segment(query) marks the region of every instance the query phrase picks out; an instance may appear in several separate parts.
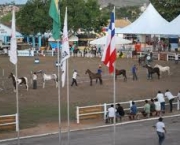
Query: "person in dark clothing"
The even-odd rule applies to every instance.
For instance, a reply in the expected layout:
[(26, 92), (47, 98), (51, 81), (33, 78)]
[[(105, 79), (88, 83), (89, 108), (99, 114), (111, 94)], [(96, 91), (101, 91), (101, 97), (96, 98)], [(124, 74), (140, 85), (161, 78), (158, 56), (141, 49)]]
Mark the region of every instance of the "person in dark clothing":
[(119, 118), (121, 122), (122, 118), (125, 114), (123, 107), (118, 103), (116, 106), (117, 106), (116, 109), (116, 122), (118, 121), (118, 117)]
[(137, 73), (136, 75), (137, 68), (135, 64), (132, 68), (133, 81), (134, 80), (138, 80)]

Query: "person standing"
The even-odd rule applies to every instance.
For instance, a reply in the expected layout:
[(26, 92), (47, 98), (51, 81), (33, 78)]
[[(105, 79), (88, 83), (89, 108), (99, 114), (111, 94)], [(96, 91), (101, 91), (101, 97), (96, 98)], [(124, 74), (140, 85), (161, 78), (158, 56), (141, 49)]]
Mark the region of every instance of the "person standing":
[(133, 80), (138, 80), (137, 73), (136, 74), (137, 70), (137, 69), (136, 65), (133, 65), (132, 70)]
[(125, 115), (124, 109), (119, 103), (115, 106), (117, 106), (116, 109), (116, 121), (117, 123), (119, 117), (120, 121), (121, 121), (123, 116)]
[(36, 72), (34, 72), (32, 77), (33, 81), (33, 89), (37, 89), (37, 76)]
[(156, 130), (159, 140), (159, 145), (163, 145), (162, 144), (165, 139), (165, 135), (166, 131), (165, 125), (163, 121), (163, 118), (160, 117), (158, 120), (158, 121), (155, 126)]
[(156, 98), (154, 103), (155, 105), (155, 109), (157, 117), (158, 116), (160, 116), (161, 109), (161, 105), (157, 98)]
[(142, 115), (145, 117), (149, 118), (150, 114), (150, 103), (149, 105), (148, 100), (145, 100), (144, 110), (142, 111)]
[(178, 53), (176, 51), (175, 56), (175, 64), (178, 64)]
[(174, 97), (171, 92), (167, 89), (165, 93), (165, 97), (167, 97), (169, 101), (170, 108), (170, 112), (172, 112), (173, 108), (173, 105)]
[(72, 87), (75, 83), (76, 86), (78, 86), (76, 78), (77, 78), (78, 74), (76, 70), (74, 70), (72, 78), (72, 82), (71, 85)]
[(160, 91), (159, 90), (156, 97), (158, 100), (158, 101), (161, 105), (161, 109), (162, 113), (165, 113), (165, 103), (164, 94)]
[(130, 108), (130, 112), (129, 119), (132, 120), (133, 119), (134, 120), (137, 114), (137, 107), (135, 103), (136, 102), (132, 102), (132, 106)]
[(108, 108), (108, 114), (109, 122), (112, 123), (114, 122), (115, 115), (116, 111), (116, 109), (115, 109), (113, 104), (112, 103), (110, 108)]

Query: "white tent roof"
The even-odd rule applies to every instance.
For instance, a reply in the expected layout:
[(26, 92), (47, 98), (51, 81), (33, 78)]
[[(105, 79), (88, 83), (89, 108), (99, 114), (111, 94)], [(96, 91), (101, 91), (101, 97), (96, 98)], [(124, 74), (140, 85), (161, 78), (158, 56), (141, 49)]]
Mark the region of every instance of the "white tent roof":
[[(76, 36), (71, 36), (69, 39), (69, 41), (78, 41), (78, 37)], [(50, 41), (55, 41), (53, 37), (51, 37), (47, 40)], [(59, 39), (56, 41), (61, 41)]]
[[(90, 41), (90, 44), (93, 45), (105, 45), (107, 40), (107, 36), (103, 36), (103, 37), (96, 39), (92, 41)], [(122, 37), (115, 36), (115, 39), (116, 45), (129, 44), (133, 42), (131, 41), (126, 39), (120, 38)]]
[(180, 15), (178, 16), (173, 20), (171, 22), (160, 28), (160, 32), (161, 31), (163, 32), (159, 34), (172, 35), (180, 35), (180, 27), (179, 29), (180, 21)]
[(69, 41), (78, 41), (79, 40), (78, 37), (73, 35), (74, 36), (69, 37)]
[(165, 26), (163, 25), (167, 25), (169, 22), (164, 19), (156, 10), (151, 3), (150, 3), (146, 10), (143, 13), (139, 18), (129, 25), (121, 29), (116, 29), (116, 33), (127, 34), (158, 34), (162, 33), (162, 31), (158, 31), (159, 29), (160, 28)]

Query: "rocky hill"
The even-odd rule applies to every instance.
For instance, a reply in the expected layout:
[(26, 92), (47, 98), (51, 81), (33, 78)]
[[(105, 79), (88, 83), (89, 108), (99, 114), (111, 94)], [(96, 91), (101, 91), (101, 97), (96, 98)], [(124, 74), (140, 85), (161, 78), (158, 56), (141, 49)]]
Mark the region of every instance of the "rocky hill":
[(118, 7), (131, 6), (139, 5), (143, 5), (145, 3), (149, 3), (149, 0), (98, 0), (100, 5), (103, 7), (107, 6), (109, 3), (113, 4)]

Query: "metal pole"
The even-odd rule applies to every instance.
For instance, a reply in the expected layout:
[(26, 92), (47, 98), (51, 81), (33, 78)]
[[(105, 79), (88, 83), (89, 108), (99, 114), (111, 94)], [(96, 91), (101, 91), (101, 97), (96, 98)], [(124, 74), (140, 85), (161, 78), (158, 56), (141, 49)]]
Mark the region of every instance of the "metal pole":
[(59, 51), (60, 47), (59, 46), (59, 41), (57, 41), (57, 47), (58, 51), (57, 49), (58, 55), (57, 53), (58, 67), (58, 110), (59, 124), (59, 144), (61, 145), (61, 104), (60, 97), (61, 99), (60, 94), (60, 65), (59, 67), (60, 60), (59, 55), (60, 57)]
[(67, 60), (67, 119), (68, 133), (68, 143), (66, 144), (70, 145), (70, 107), (69, 100), (70, 102), (69, 97), (69, 67), (68, 58)]
[[(17, 123), (18, 121), (17, 126), (17, 137), (18, 145), (20, 145), (20, 136), (19, 123), (19, 98), (18, 87), (18, 83), (16, 79), (16, 104), (17, 118)], [(17, 63), (15, 66), (15, 73), (17, 79), (18, 77), (17, 65)]]

